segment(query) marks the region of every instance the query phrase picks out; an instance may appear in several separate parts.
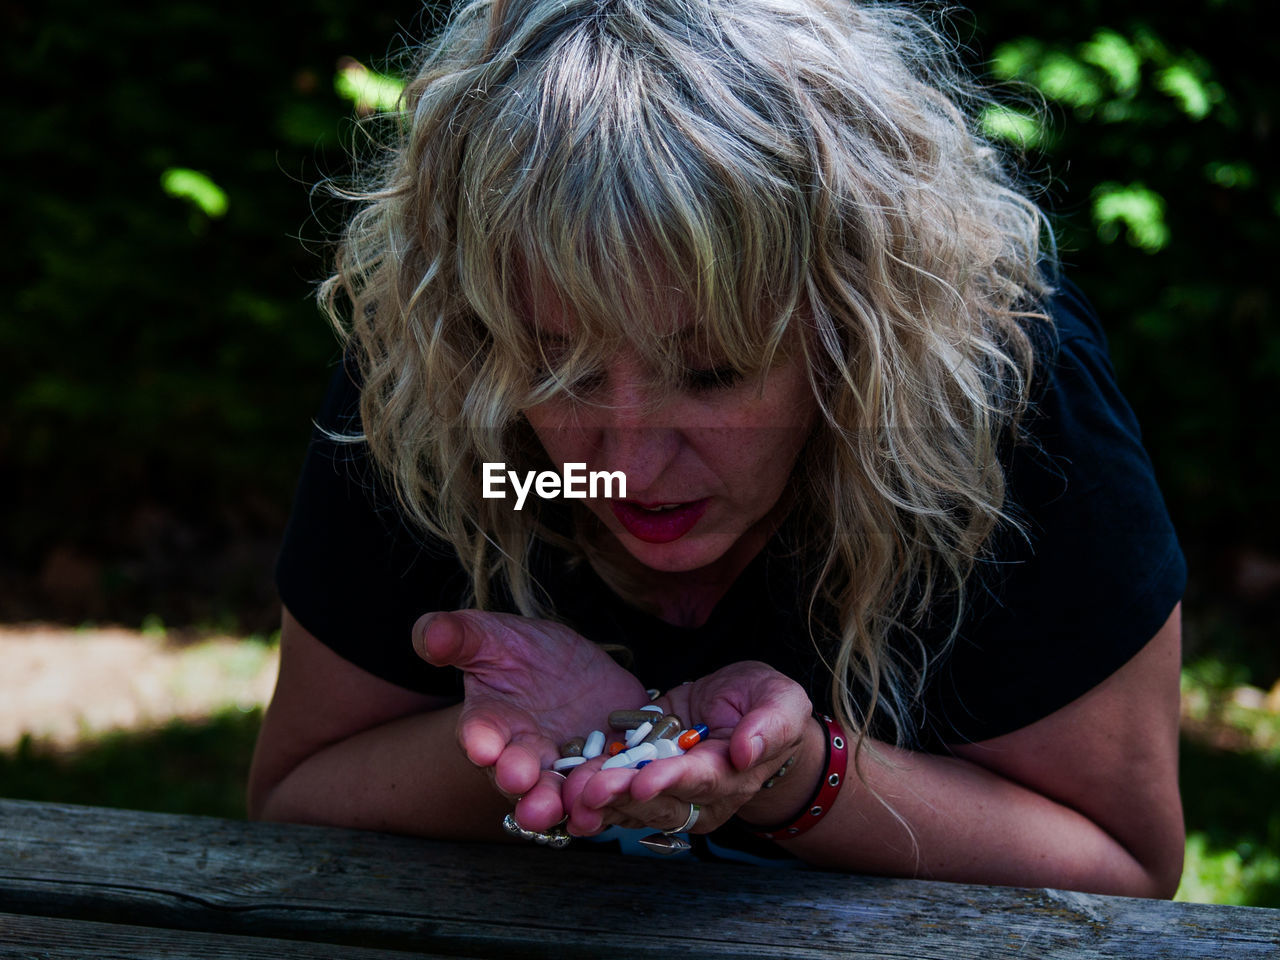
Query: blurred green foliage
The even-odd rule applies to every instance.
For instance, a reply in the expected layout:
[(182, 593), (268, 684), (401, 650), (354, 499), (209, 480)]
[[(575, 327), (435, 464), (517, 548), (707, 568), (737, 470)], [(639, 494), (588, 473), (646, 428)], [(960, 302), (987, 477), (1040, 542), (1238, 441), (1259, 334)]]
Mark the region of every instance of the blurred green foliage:
[(1280, 810), (1272, 800), (1280, 794), (1280, 715), (1276, 698), (1249, 684), (1249, 668), (1221, 657), (1200, 657), (1183, 669), (1181, 685), (1184, 734), (1180, 754), (1180, 778), (1188, 836), (1180, 899), (1229, 904), (1280, 907)]
[(1280, 221), (1280, 188), (1274, 156), (1277, 82), (1272, 67), (1280, 53), (1280, 37), (1258, 26), (1266, 7), (1252, 0), (1203, 0), (1175, 6), (1142, 0), (1109, 4), (1084, 0), (1043, 6), (994, 0), (974, 6), (976, 61), (988, 57), (992, 76), (1011, 85), (1008, 112), (988, 118), (988, 129), (1025, 150), (1027, 167), (1048, 187), (1042, 201), (1055, 214), (1062, 259), (1101, 311), (1122, 385), (1136, 409), (1176, 522), (1196, 560), (1223, 546), (1249, 542), (1274, 554), (1280, 535), (1280, 514), (1267, 508), (1276, 479), (1280, 409), (1271, 399), (1280, 385), (1280, 333), (1272, 323), (1278, 280), (1270, 262)]
[(336, 342), (308, 298), (324, 269), (323, 248), (342, 220), (342, 207), (311, 188), (325, 175), (345, 176), (353, 106), (334, 89), (342, 57), (382, 61), (399, 31), (416, 29), (414, 5), (372, 5), (333, 0), (271, 4), (145, 0), (122, 8), (76, 0), (8, 3), (3, 14), (6, 79), (0, 109), (4, 170), (0, 206), (9, 241), (1, 270), (6, 294), (0, 307), (0, 464), (0, 574), (36, 570), (53, 544), (70, 542), (98, 556), (137, 547), (128, 519), (138, 504), (158, 503), (205, 523), (279, 529)]

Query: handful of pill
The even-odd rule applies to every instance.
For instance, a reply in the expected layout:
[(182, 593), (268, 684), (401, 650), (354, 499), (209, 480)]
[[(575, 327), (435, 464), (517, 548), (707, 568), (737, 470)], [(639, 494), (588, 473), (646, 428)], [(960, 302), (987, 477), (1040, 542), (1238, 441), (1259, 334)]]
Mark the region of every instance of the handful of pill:
[(561, 757), (553, 763), (552, 769), (559, 772), (567, 771), (607, 752), (609, 756), (601, 769), (624, 767), (638, 768), (652, 761), (681, 755), (708, 734), (707, 726), (699, 724), (686, 731), (680, 719), (655, 705), (647, 705), (637, 710), (616, 710), (609, 715), (608, 722), (611, 728), (622, 733), (622, 739), (613, 741), (606, 749), (606, 734), (599, 730), (592, 731), (586, 738), (573, 738), (561, 746)]

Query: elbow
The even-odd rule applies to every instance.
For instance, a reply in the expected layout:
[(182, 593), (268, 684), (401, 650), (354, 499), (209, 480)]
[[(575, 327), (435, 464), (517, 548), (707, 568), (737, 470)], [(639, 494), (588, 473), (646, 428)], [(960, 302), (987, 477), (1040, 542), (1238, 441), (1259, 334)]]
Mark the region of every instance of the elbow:
[(246, 811), (249, 820), (257, 821), (281, 819), (273, 815), (270, 808), (274, 785), (262, 783), (251, 777), (246, 791)]
[(247, 818), (254, 821), (287, 821), (294, 818), (287, 809), (288, 783), (290, 777), (296, 767), (267, 762), (266, 752), (260, 748), (255, 753), (250, 769), (245, 796)]
[(1180, 886), (1185, 854), (1185, 828), (1179, 816), (1176, 822), (1168, 824), (1157, 837), (1149, 837), (1140, 849), (1130, 848), (1129, 858), (1133, 868), (1123, 874), (1098, 892), (1115, 895), (1153, 899), (1172, 899)]
[(305, 823), (314, 821), (297, 804), (289, 802), (289, 790), (279, 783), (258, 788), (251, 782), (247, 792), (246, 803), (248, 820), (257, 821)]
[(1172, 899), (1179, 888), (1183, 871), (1186, 839), (1184, 826), (1180, 820), (1176, 830), (1170, 830), (1169, 835), (1161, 845), (1159, 854), (1147, 868), (1150, 879), (1150, 890), (1138, 895), (1158, 899)]
[(1153, 822), (1161, 826), (1146, 838), (1146, 842), (1131, 848), (1148, 878), (1147, 890), (1133, 895), (1157, 899), (1172, 899), (1179, 888), (1183, 871), (1186, 845), (1186, 832), (1180, 797), (1175, 785), (1167, 803), (1158, 808)]
[(1127, 883), (1122, 883), (1119, 888), (1098, 891), (1106, 894), (1139, 898), (1171, 900), (1180, 886), (1182, 867), (1182, 855), (1178, 854), (1176, 866), (1163, 865), (1142, 870), (1140, 876)]

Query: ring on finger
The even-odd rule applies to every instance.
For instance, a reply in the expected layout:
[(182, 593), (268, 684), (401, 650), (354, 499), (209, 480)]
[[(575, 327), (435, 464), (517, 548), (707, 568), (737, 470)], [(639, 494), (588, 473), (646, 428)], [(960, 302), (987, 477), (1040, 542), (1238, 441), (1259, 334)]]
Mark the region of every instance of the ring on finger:
[(701, 807), (697, 804), (690, 802), (690, 807), (688, 815), (684, 823), (677, 827), (665, 830), (662, 832), (668, 835), (686, 832), (690, 830), (696, 823), (699, 817)]

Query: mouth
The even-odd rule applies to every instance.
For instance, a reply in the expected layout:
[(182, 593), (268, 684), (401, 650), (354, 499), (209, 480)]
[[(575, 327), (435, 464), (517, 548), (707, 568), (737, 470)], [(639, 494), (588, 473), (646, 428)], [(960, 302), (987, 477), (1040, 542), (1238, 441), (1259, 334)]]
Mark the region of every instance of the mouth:
[(658, 544), (672, 542), (681, 538), (691, 531), (701, 518), (710, 504), (709, 497), (698, 500), (672, 503), (668, 502), (612, 501), (610, 506), (618, 520), (630, 535), (643, 542)]

